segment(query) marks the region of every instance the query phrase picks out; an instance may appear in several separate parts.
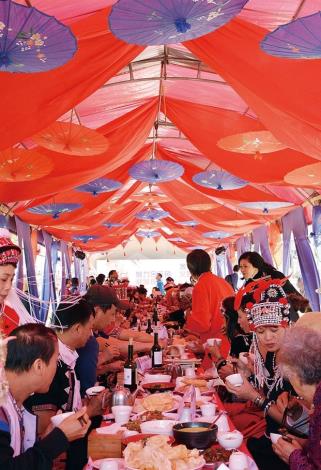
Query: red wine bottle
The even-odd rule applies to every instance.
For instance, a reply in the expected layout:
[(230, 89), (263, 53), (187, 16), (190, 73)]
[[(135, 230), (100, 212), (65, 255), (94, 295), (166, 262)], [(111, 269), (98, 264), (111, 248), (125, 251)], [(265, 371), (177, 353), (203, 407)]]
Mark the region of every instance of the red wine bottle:
[(126, 361), (124, 365), (124, 386), (130, 390), (132, 392), (136, 391), (137, 385), (137, 368), (136, 363), (133, 358), (133, 339), (131, 338), (129, 339), (128, 350), (128, 356)]
[(148, 319), (147, 324), (146, 333), (150, 334), (154, 332), (153, 331), (151, 324), (151, 319)]
[(156, 332), (154, 332), (154, 343), (151, 349), (152, 367), (155, 368), (162, 367), (163, 364), (162, 349), (158, 342), (158, 333)]

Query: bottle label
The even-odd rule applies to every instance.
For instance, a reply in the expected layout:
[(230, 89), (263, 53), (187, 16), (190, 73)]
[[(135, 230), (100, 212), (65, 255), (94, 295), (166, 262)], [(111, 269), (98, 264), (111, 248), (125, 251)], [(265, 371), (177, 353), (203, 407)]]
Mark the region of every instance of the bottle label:
[(124, 368), (124, 385), (133, 385), (132, 380), (132, 374), (133, 370), (132, 369)]
[(154, 364), (157, 365), (162, 365), (162, 351), (157, 351), (153, 353), (154, 357)]

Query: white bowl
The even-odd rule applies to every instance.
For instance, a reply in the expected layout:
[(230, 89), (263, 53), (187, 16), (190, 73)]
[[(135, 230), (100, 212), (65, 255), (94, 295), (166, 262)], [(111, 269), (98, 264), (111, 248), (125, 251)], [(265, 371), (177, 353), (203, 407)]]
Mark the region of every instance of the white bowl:
[(210, 346), (214, 346), (215, 344), (216, 342), (216, 344), (219, 348), (222, 342), (222, 339), (220, 338), (208, 338), (206, 341), (207, 345)]
[(71, 412), (67, 412), (55, 415), (50, 418), (51, 422), (52, 422), (53, 426), (57, 427), (63, 420), (72, 415), (75, 414), (73, 411)]
[(89, 396), (93, 396), (97, 395), (106, 389), (105, 388), (104, 386), (94, 386), (89, 388), (86, 391), (86, 395)]
[(281, 439), (282, 435), (277, 433), (270, 433), (270, 438), (272, 443), (275, 444), (276, 444), (279, 439), (280, 437)]
[(144, 382), (147, 383), (164, 382), (169, 383), (171, 380), (171, 375), (163, 374), (150, 374), (146, 373), (144, 378)]
[(236, 430), (234, 431), (225, 432), (221, 433), (219, 432), (217, 436), (217, 439), (219, 443), (223, 448), (227, 450), (238, 449), (241, 445), (243, 441), (243, 434)]
[(236, 374), (232, 374), (227, 376), (226, 379), (230, 384), (237, 387), (242, 385), (243, 383), (243, 379), (241, 375), (242, 374), (237, 373)]
[(153, 420), (141, 423), (140, 427), (143, 434), (152, 434), (163, 435), (172, 436), (173, 434), (172, 428), (176, 423), (176, 421), (172, 420)]

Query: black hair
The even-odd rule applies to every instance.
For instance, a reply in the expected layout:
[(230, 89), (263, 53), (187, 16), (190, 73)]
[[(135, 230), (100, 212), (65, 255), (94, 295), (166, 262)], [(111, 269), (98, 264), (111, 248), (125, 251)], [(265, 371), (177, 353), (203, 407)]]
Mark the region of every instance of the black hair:
[(146, 295), (147, 293), (147, 289), (144, 287), (139, 287), (137, 290), (139, 294)]
[(238, 272), (240, 268), (239, 265), (234, 265), (233, 270), (233, 272)]
[(72, 286), (77, 287), (79, 286), (79, 279), (77, 277), (73, 277), (71, 280), (71, 282)]
[(57, 340), (56, 333), (42, 324), (35, 323), (31, 323), (17, 327), (10, 335), (16, 337), (16, 338), (9, 341), (7, 347), (7, 355), (5, 367), (6, 370), (18, 373), (27, 372), (30, 370), (35, 360), (40, 359), (48, 364), (54, 353)]
[(89, 286), (95, 285), (97, 282), (95, 278), (91, 278), (89, 281)]
[(65, 282), (66, 285), (71, 282), (71, 279), (69, 278), (67, 278), (66, 277)]
[(208, 253), (205, 251), (201, 249), (195, 249), (187, 255), (186, 262), (187, 260), (187, 266), (191, 274), (194, 275), (198, 276), (205, 272), (209, 272), (211, 269), (211, 259)]
[(166, 282), (174, 282), (174, 279), (173, 278), (169, 276), (169, 277), (166, 278)]
[(85, 325), (89, 320), (91, 315), (93, 315), (93, 306), (87, 302), (87, 300), (83, 298), (76, 301), (78, 302), (70, 303), (65, 301), (60, 303), (54, 315), (54, 327), (58, 328), (70, 329), (74, 325), (79, 323)]
[(271, 265), (265, 262), (263, 258), (259, 253), (255, 252), (247, 251), (249, 252), (244, 252), (239, 258), (239, 266), (242, 259), (243, 260), (247, 260), (253, 267), (257, 268), (259, 272), (266, 275), (270, 275), (273, 271), (277, 270)]
[(162, 274), (161, 273), (157, 273), (157, 276), (160, 276), (162, 279)]
[(117, 272), (116, 270), (115, 270), (111, 270), (110, 272), (109, 270), (108, 278), (112, 277), (110, 276)]
[(101, 273), (102, 274), (99, 274), (96, 278), (97, 284), (102, 285), (104, 282), (106, 277), (105, 275)]
[(224, 315), (226, 319), (226, 335), (230, 343), (233, 338), (239, 334), (245, 334), (241, 328), (238, 323), (238, 314), (234, 307), (234, 303), (235, 297), (231, 296), (226, 298), (222, 302), (222, 306), (225, 310)]

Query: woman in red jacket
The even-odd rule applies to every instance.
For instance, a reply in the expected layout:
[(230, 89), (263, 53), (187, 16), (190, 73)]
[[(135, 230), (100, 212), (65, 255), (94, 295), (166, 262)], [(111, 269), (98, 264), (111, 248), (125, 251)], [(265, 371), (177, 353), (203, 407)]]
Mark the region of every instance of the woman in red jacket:
[(187, 255), (187, 266), (193, 278), (197, 281), (193, 290), (192, 297), (192, 310), (187, 319), (185, 328), (192, 333), (198, 334), (203, 342), (210, 338), (218, 338), (222, 339), (221, 351), (224, 356), (228, 354), (230, 346), (226, 336), (222, 334), (222, 329), (224, 321), (220, 311), (222, 300), (234, 294), (232, 287), (223, 279), (215, 275), (211, 271), (211, 259), (207, 252), (197, 248)]

